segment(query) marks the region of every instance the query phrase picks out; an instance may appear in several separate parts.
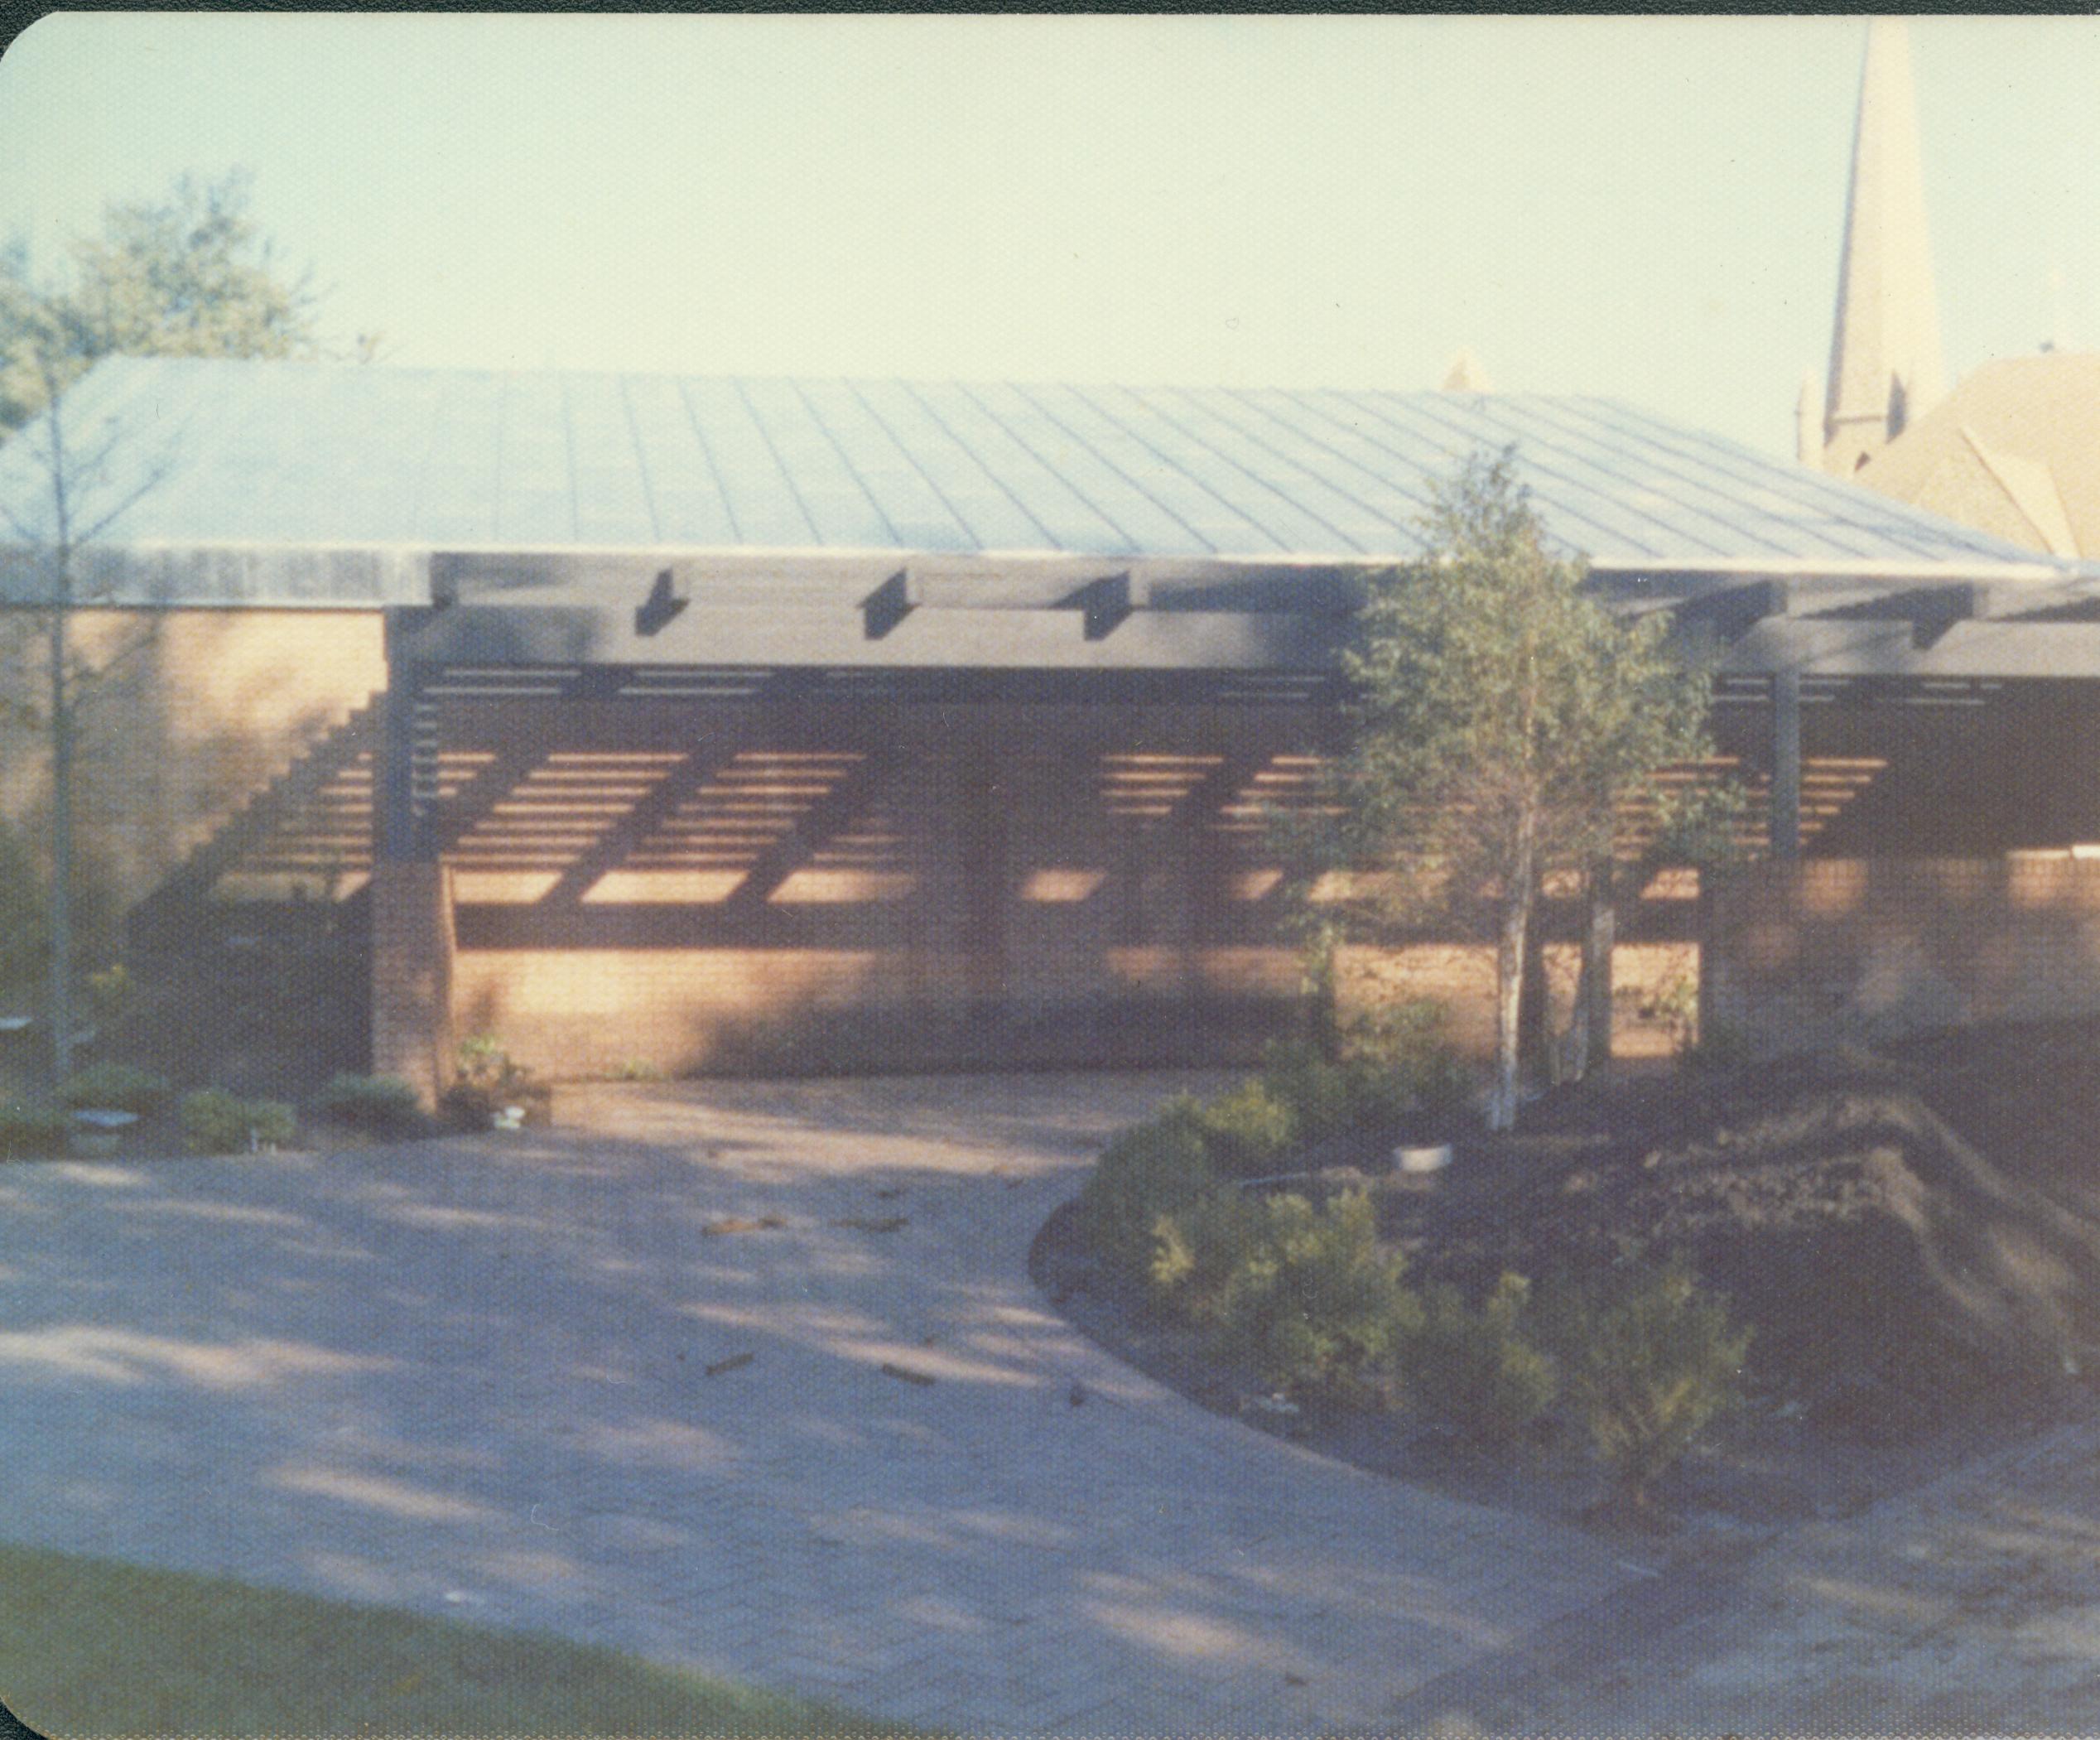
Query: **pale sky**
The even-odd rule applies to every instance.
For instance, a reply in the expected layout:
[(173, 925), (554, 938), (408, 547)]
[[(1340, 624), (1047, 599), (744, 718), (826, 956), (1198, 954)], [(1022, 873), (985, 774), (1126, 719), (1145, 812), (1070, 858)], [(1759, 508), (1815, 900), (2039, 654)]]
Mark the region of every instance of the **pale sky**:
[[(97, 14), (46, 18), (0, 60), (0, 234), (26, 232), (42, 266), (111, 199), (159, 196), (180, 172), (254, 171), (253, 214), (289, 265), (311, 265), (332, 335), (377, 328), (393, 364), (1233, 385), (1430, 387), (1469, 345), (1498, 389), (1606, 395), (1789, 455), (1800, 374), (1825, 368), (1863, 26), (1850, 19), (815, 17)], [(1931, 232), (1950, 372), (2035, 348), (2052, 330), (2074, 348), (2100, 345), (2100, 20), (1927, 17), (1911, 25)]]

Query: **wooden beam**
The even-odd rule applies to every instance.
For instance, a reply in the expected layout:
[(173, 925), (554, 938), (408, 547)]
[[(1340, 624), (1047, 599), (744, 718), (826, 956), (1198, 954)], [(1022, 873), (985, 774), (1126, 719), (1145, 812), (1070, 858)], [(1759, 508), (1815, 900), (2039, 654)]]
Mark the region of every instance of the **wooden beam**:
[(1772, 777), (1770, 789), (1770, 836), (1773, 856), (1785, 860), (1798, 859), (1800, 851), (1802, 754), (1801, 749), (1801, 677), (1797, 669), (1777, 672), (1773, 677)]
[(672, 570), (667, 566), (657, 572), (647, 596), (634, 612), (635, 634), (643, 636), (653, 636), (687, 607), (688, 597), (675, 581)]
[(918, 603), (913, 591), (908, 571), (901, 568), (883, 581), (861, 601), (865, 638), (879, 640), (887, 635), (903, 621)]
[(1127, 571), (1093, 581), (1074, 592), (1070, 603), (1082, 611), (1083, 638), (1091, 642), (1103, 639), (1133, 613), (1130, 579)]
[(378, 701), (381, 727), (373, 777), (374, 862), (421, 862), (436, 856), (417, 798), (416, 764), (417, 706), (421, 671), (412, 649), (420, 622), (428, 611), (391, 610), (385, 613), (383, 634), (388, 686)]

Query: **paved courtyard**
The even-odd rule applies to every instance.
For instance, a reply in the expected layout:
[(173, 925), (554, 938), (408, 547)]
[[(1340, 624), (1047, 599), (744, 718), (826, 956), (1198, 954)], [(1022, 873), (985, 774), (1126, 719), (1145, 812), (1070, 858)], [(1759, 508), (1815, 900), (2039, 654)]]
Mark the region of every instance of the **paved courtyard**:
[(1406, 1696), (1628, 1583), (1606, 1543), (1362, 1476), (1196, 1408), (1116, 1363), (1063, 1324), (1027, 1280), (1027, 1246), (1048, 1211), (1075, 1191), (1099, 1140), (1178, 1084), (1165, 1076), (606, 1087), (565, 1095), (560, 1130), (287, 1158), (11, 1166), (0, 1174), (0, 1444), (8, 1478), (0, 1526), (12, 1539), (559, 1633), (902, 1719), (975, 1732), (1288, 1733), (1380, 1722)]

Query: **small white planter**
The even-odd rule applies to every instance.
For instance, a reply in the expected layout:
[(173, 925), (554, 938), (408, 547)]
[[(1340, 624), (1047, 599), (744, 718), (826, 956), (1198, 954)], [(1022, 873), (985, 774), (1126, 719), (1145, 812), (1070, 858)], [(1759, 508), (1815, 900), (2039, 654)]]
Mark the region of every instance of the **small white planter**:
[(1409, 1175), (1425, 1175), (1442, 1172), (1450, 1166), (1452, 1156), (1452, 1148), (1448, 1143), (1433, 1145), (1401, 1145), (1394, 1150), (1394, 1164), (1398, 1172)]

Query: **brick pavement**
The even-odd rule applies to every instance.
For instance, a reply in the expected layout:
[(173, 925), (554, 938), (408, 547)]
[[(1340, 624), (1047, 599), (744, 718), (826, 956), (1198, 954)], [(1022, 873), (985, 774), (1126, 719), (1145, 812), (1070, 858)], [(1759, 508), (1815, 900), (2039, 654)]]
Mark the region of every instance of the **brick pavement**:
[[(276, 1159), (12, 1166), (0, 1174), (0, 1431), (11, 1498), (0, 1526), (12, 1539), (567, 1635), (903, 1719), (986, 1733), (1298, 1733), (1380, 1720), (1401, 1695), (1605, 1595), (1626, 1579), (1601, 1543), (1354, 1472), (1197, 1409), (1112, 1361), (1048, 1309), (1024, 1273), (1032, 1233), (1077, 1183), (1097, 1140), (1176, 1085), (1161, 1076), (633, 1086), (569, 1092), (558, 1130)], [(730, 1218), (781, 1225), (710, 1233)]]

